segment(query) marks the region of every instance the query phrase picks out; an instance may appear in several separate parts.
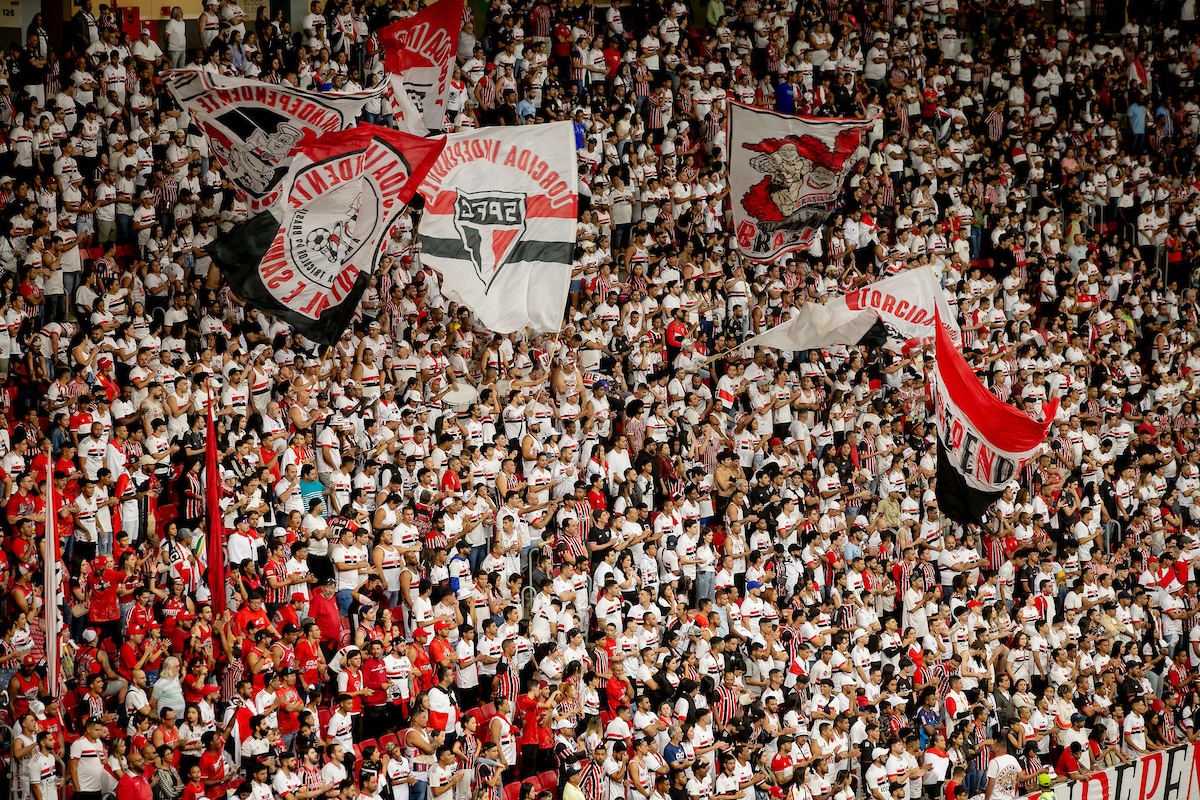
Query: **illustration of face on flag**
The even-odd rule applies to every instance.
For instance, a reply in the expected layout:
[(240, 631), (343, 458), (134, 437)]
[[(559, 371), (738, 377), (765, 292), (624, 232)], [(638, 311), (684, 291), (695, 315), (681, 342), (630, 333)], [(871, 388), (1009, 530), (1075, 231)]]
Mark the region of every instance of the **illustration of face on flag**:
[(179, 104), (189, 112), (210, 143), (212, 153), (228, 177), (243, 194), (252, 213), (264, 210), (281, 200), (281, 186), (294, 156), (306, 142), (353, 125), (369, 99), (382, 96), (387, 88), (383, 83), (370, 91), (346, 94), (308, 92), (288, 86), (210, 74), (195, 70), (176, 70), (165, 74), (166, 84)]
[(487, 327), (505, 334), (528, 326), (540, 331), (559, 330), (569, 287), (576, 229), (577, 177), (573, 124), (568, 122), (511, 129), (491, 128), (448, 136), (446, 147), (419, 190), (427, 202), (418, 232), (423, 262), (442, 272), (444, 294), (470, 307)]
[(443, 130), (451, 76), (466, 0), (439, 0), (413, 16), (394, 22), (377, 32), (384, 55), (384, 66), (387, 72), (400, 77), (409, 98), (422, 117), (428, 131)]
[(382, 239), (395, 223), (442, 149), (443, 140), (422, 138), (364, 123), (353, 129), (327, 135), (297, 152), (283, 186), (284, 200), (274, 212), (259, 214), (209, 246), (208, 251), (240, 298), (287, 320), (308, 338), (327, 345), (337, 340), (349, 324), (361, 296), (383, 255)]
[(939, 315), (931, 386), (938, 446), (936, 498), (942, 513), (961, 524), (979, 524), (986, 520), (989, 507), (1037, 454), (1056, 415), (1059, 402), (1057, 397), (1042, 405), (1042, 421), (1036, 420), (992, 395), (981, 383), (941, 324)]
[(754, 260), (769, 260), (811, 244), (819, 228), (839, 203), (843, 181), (853, 166), (865, 132), (875, 121), (798, 118), (731, 102), (729, 145), (730, 196), (733, 206), (735, 239), (742, 254)]

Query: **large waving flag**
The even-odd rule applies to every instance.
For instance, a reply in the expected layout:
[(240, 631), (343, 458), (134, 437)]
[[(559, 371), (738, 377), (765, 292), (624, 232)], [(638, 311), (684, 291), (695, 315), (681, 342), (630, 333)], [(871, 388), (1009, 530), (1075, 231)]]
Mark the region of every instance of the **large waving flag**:
[(387, 88), (383, 83), (368, 91), (353, 93), (316, 93), (282, 84), (276, 85), (255, 80), (217, 75), (191, 69), (170, 71), (164, 77), (167, 87), (180, 105), (189, 112), (210, 143), (212, 154), (228, 177), (245, 197), (251, 213), (264, 210), (278, 202), (282, 196), (281, 186), (292, 159), (306, 141), (353, 126), (369, 99), (383, 96)]
[(444, 140), (419, 137), (363, 123), (354, 129), (327, 134), (298, 151), (282, 186), (283, 202), (275, 209), (257, 215), (208, 246), (208, 252), (240, 299), (291, 323), (303, 336), (331, 346), (349, 325), (364, 289), (383, 255), (382, 241), (443, 149)]
[(808, 247), (839, 202), (844, 179), (854, 165), (866, 131), (874, 125), (876, 120), (802, 118), (731, 102), (729, 122), (729, 180), (736, 242), (743, 256), (756, 260), (772, 260), (788, 252)]
[[(953, 315), (932, 268), (927, 266), (905, 271), (897, 275), (857, 289), (824, 303), (808, 302), (790, 319), (745, 342), (744, 346), (772, 347), (784, 350), (803, 350), (829, 347), (838, 344), (859, 344), (866, 340), (877, 341), (873, 334), (882, 333), (883, 346), (902, 352), (932, 342), (937, 318), (953, 320)], [(952, 342), (961, 344), (961, 333), (952, 325), (945, 329)]]
[(1055, 417), (1059, 400), (1055, 398), (1042, 405), (1042, 421), (1036, 420), (992, 395), (980, 382), (946, 331), (938, 324), (932, 387), (938, 443), (938, 458), (936, 494), (941, 511), (960, 524), (978, 524), (985, 521), (988, 509), (1004, 489), (1037, 454)]
[(401, 78), (410, 98), (422, 115), (427, 130), (443, 131), (451, 74), (454, 63), (466, 0), (440, 0), (411, 17), (399, 20), (380, 30), (378, 34), (384, 57), (385, 71)]
[(574, 131), (572, 122), (510, 128), (494, 127), (448, 136), (446, 147), (419, 189), (427, 204), (418, 230), (423, 262), (441, 272), (445, 295), (470, 307), (486, 327), (503, 334), (528, 327), (538, 331), (557, 331), (561, 327), (569, 286), (575, 241), (578, 194)]

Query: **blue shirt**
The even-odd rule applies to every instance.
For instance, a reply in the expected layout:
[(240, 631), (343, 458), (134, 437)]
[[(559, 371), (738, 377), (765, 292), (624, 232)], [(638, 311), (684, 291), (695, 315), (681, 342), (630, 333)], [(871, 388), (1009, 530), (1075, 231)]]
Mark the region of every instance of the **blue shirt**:
[(1129, 120), (1131, 132), (1136, 135), (1143, 135), (1145, 131), (1147, 108), (1137, 103), (1132, 103), (1128, 106), (1127, 113)]
[(790, 82), (785, 81), (776, 88), (776, 111), (780, 113), (793, 114), (795, 110), (795, 101), (793, 88)]

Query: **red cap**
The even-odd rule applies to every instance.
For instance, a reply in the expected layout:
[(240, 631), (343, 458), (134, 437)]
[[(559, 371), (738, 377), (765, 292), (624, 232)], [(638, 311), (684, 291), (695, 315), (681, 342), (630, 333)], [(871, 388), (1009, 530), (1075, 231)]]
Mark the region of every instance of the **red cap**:
[(138, 626), (133, 626), (128, 629), (126, 636), (145, 635), (146, 631), (142, 627)]
[(451, 628), (451, 624), (443, 620), (435, 622), (434, 631), (437, 632)]
[(291, 597), (291, 602), (307, 602), (306, 596), (301, 593), (294, 593)]
[(26, 654), (22, 660), (22, 664), (26, 666), (34, 666), (38, 663), (37, 659), (34, 655), (30, 654)]
[(431, 635), (429, 631), (423, 628), (418, 628), (413, 631), (414, 638), (427, 637)]

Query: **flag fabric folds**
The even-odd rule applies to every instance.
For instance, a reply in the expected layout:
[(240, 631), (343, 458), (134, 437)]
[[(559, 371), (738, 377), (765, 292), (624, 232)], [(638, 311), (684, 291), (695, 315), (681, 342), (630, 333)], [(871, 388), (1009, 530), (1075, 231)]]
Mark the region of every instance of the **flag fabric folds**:
[(353, 126), (369, 99), (383, 96), (388, 87), (383, 83), (368, 91), (352, 93), (319, 93), (248, 79), (216, 75), (190, 69), (169, 71), (163, 78), (176, 100), (192, 117), (209, 142), (212, 155), (245, 198), (250, 212), (255, 214), (276, 204), (283, 197), (282, 186), (292, 158), (307, 141)]
[(731, 102), (729, 122), (729, 181), (735, 236), (738, 248), (745, 257), (755, 260), (771, 260), (789, 252), (808, 247), (818, 234), (819, 229), (839, 203), (844, 179), (856, 162), (867, 130), (874, 126), (876, 120), (801, 118)]
[(401, 78), (410, 99), (422, 116), (427, 130), (444, 131), (447, 100), (466, 0), (439, 0), (413, 16), (399, 20), (380, 30), (378, 34), (384, 57), (384, 67), (387, 72)]
[[(953, 315), (932, 268), (927, 266), (904, 271), (900, 274), (854, 290), (824, 304), (808, 302), (790, 319), (745, 342), (744, 346), (772, 347), (783, 350), (803, 350), (827, 347), (838, 344), (858, 344), (878, 325), (887, 333), (885, 347), (901, 352), (932, 342), (936, 317), (953, 321)], [(961, 344), (961, 335), (956, 327), (951, 326), (945, 330), (953, 343)]]
[(61, 697), (64, 685), (60, 662), (61, 652), (62, 610), (63, 591), (61, 576), (60, 546), (56, 528), (57, 506), (54, 494), (54, 460), (50, 458), (45, 482), (46, 492), (44, 511), (45, 521), (45, 534), (43, 554), (43, 613), (42, 628), (45, 633), (46, 681), (47, 690), (51, 697)]
[(961, 524), (978, 524), (985, 521), (988, 509), (1008, 485), (1039, 451), (1057, 411), (1059, 400), (1055, 398), (1042, 405), (1043, 420), (1039, 421), (996, 398), (982, 384), (940, 323), (937, 328), (934, 365), (931, 386), (938, 446), (936, 497), (942, 513)]
[(578, 195), (574, 129), (571, 121), (516, 128), (494, 127), (447, 136), (447, 145), (420, 188), (427, 205), (418, 229), (423, 262), (442, 273), (445, 296), (471, 307), (485, 327), (503, 334), (529, 327), (537, 331), (559, 331), (569, 290), (575, 244)]
[(350, 324), (360, 298), (383, 255), (382, 239), (395, 223), (444, 146), (442, 140), (423, 138), (363, 123), (353, 129), (328, 134), (300, 148), (282, 185), (282, 201), (276, 209), (258, 214), (209, 246), (208, 251), (239, 299), (287, 320), (299, 333), (319, 343), (332, 346)]
[(400, 131), (419, 136), (428, 136), (429, 130), (424, 119), (406, 90), (403, 79), (399, 75), (389, 74), (387, 78), (388, 86), (387, 96), (393, 120)]
[(208, 395), (206, 437), (205, 504), (207, 523), (206, 539), (207, 549), (207, 580), (210, 592), (210, 604), (215, 617), (226, 611), (226, 567), (224, 522), (220, 507), (222, 481), (220, 471), (215, 423), (215, 402), (210, 379), (206, 389)]

